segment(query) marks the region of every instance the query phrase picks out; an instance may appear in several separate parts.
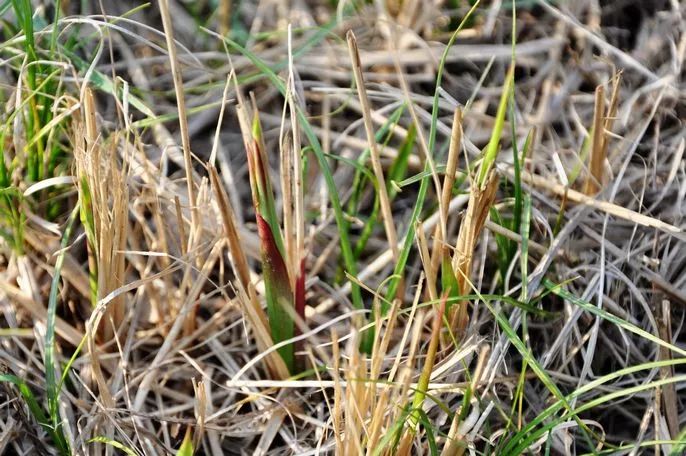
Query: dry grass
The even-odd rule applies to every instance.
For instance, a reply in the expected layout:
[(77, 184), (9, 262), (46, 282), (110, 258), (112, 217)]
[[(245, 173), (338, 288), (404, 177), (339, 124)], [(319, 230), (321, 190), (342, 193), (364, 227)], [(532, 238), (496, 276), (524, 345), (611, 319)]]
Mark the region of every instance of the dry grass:
[[(353, 454), (684, 454), (686, 443), (684, 319), (686, 300), (686, 128), (686, 8), (678, 1), (516, 2), (515, 25), (510, 2), (483, 1), (469, 17), (467, 2), (376, 1), (220, 2), (63, 2), (43, 9), (18, 0), (0, 3), (4, 23), (0, 59), (0, 230), (0, 453), (5, 454)], [(292, 325), (293, 340), (278, 340), (270, 301)], [(270, 271), (285, 271), (278, 301)], [(269, 247), (265, 241), (263, 210), (271, 211)], [(293, 347), (296, 361), (288, 366), (281, 354)]]

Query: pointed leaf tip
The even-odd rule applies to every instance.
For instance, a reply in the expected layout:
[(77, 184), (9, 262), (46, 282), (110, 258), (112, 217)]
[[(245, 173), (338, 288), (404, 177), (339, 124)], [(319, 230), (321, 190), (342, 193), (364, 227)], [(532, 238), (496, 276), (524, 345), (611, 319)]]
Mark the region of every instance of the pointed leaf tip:
[(190, 426), (188, 426), (183, 440), (181, 445), (178, 450), (176, 454), (178, 456), (193, 456), (194, 452), (193, 444), (192, 439), (192, 431)]

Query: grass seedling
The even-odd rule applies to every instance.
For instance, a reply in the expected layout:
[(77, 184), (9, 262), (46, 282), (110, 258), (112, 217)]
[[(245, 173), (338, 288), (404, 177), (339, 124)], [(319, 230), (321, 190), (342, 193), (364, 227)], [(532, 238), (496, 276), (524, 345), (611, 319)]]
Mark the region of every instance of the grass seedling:
[[(360, 207), (360, 201), (369, 182), (374, 183), (374, 177), (365, 165), (369, 157), (370, 149), (366, 147), (357, 160), (353, 162), (336, 155), (330, 155), (330, 158), (339, 160), (354, 167), (355, 173), (352, 182), (352, 191), (347, 206), (347, 215), (354, 218), (363, 219)], [(400, 148), (399, 153), (389, 170), (388, 194), (391, 201), (397, 196), (398, 190), (396, 186), (405, 175), (407, 169), (409, 157), (413, 147), (417, 131), (413, 128), (409, 128), (408, 134)], [(365, 222), (354, 248), (353, 253), (355, 260), (359, 260), (369, 240), (377, 226), (380, 207), (379, 194), (376, 192), (372, 210)], [(392, 136), (392, 127), (397, 125), (406, 108), (405, 105), (401, 105), (391, 113), (387, 120), (378, 130), (375, 135), (375, 141), (386, 145)], [(343, 264), (337, 273), (338, 282), (343, 275)]]
[[(0, 128), (0, 203), (0, 234), (18, 255), (22, 255), (24, 251), (25, 209), (40, 210), (37, 214), (51, 221), (55, 220), (63, 208), (55, 198), (63, 190), (46, 187), (28, 199), (19, 195), (30, 185), (68, 173), (67, 157), (60, 142), (64, 131), (65, 120), (71, 113), (67, 102), (63, 96), (63, 84), (61, 80), (64, 68), (55, 50), (56, 32), (50, 34), (49, 46), (44, 46), (46, 41), (35, 29), (37, 23), (40, 27), (47, 26), (40, 16), (34, 17), (34, 10), (29, 0), (11, 0), (4, 3), (5, 11), (11, 7), (16, 19), (16, 25), (7, 20), (3, 23), (6, 39), (0, 49), (4, 65), (17, 73), (17, 78), (21, 81), (13, 95), (6, 104), (4, 123)], [(55, 21), (59, 10), (58, 2)]]
[[(401, 145), (398, 156), (393, 162), (388, 173), (389, 179), (387, 184), (389, 200), (392, 202), (399, 192), (399, 187), (393, 185), (394, 183), (401, 182), (405, 176), (408, 164), (408, 159), (413, 148), (416, 136), (416, 131), (413, 126), (409, 128), (407, 136)], [(375, 197), (371, 213), (365, 222), (355, 246), (354, 252), (356, 260), (359, 259), (375, 229), (378, 225), (378, 221), (380, 208), (380, 200), (378, 192)], [(358, 170), (360, 176), (364, 175), (363, 172)], [(389, 132), (387, 139), (391, 136)]]
[[(220, 181), (219, 175), (214, 167), (210, 166), (209, 171), (211, 183), (217, 202), (219, 211), (224, 225), (224, 231), (231, 257), (233, 269), (238, 279), (237, 287), (242, 298), (238, 301), (243, 307), (243, 311), (255, 334), (256, 342), (261, 352), (265, 352), (273, 345), (273, 341), (268, 318), (259, 304), (255, 288), (251, 281), (248, 263), (237, 229), (234, 212), (229, 199)], [(289, 373), (283, 359), (274, 353), (267, 357), (266, 361), (271, 374), (276, 378), (284, 379), (289, 377)]]
[[(288, 261), (276, 209), (274, 194), (268, 173), (268, 161), (257, 111), (253, 114), (252, 121), (249, 121), (245, 106), (242, 101), (238, 108), (240, 124), (243, 131), (247, 157), (253, 203), (260, 241), (261, 256), (269, 323), (274, 344), (293, 338), (296, 333), (293, 312), (304, 321), (304, 263), (301, 263), (299, 269), (289, 268), (292, 263)], [(296, 366), (293, 343), (277, 349), (291, 374), (296, 372)]]
[[(352, 248), (348, 233), (348, 223), (345, 219), (341, 203), (329, 164), (318, 139), (307, 117), (300, 107), (295, 107), (298, 122), (315, 156), (320, 170), (322, 174), (331, 204), (336, 224), (340, 234), (340, 243), (343, 260), (347, 273), (355, 276), (357, 272), (357, 267), (355, 262)], [(247, 57), (274, 85), (284, 97), (287, 97), (288, 89), (282, 79), (278, 77), (274, 71), (259, 58), (241, 45), (227, 38), (223, 38), (224, 42), (229, 46)], [(358, 284), (352, 282), (352, 304), (357, 309), (364, 309), (360, 288)], [(245, 128), (242, 127), (245, 139)]]

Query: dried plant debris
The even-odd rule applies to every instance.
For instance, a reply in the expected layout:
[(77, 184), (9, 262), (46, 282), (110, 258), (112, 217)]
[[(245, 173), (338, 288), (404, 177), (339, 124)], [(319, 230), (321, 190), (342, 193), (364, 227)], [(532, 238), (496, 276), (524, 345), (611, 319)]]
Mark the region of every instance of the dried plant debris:
[(136, 455), (313, 454), (365, 455), (682, 454), (686, 452), (684, 321), (686, 317), (686, 5), (678, 1), (344, 1), (85, 2), (0, 1), (0, 431), (0, 454), (119, 454)]

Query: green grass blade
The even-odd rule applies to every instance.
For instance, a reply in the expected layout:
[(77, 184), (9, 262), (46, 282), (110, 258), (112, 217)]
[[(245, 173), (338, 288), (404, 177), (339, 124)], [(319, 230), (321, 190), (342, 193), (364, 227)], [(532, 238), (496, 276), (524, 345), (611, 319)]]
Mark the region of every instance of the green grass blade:
[(416, 411), (419, 422), (425, 430), (430, 453), (432, 456), (436, 456), (440, 455), (436, 441), (435, 434), (435, 430), (427, 414), (421, 409)]
[[(538, 378), (557, 400), (561, 402), (563, 406), (570, 414), (570, 418), (575, 419), (583, 432), (586, 440), (591, 443), (590, 435), (588, 435), (590, 431), (587, 427), (573, 412), (571, 406), (562, 394), (557, 385), (546, 372), (516, 333), (502, 313), (496, 311), (488, 301), (484, 301), (485, 305), (494, 316), (498, 324), (510, 341), (513, 346), (517, 349), (522, 357), (526, 360), (528, 365)], [(503, 454), (509, 454), (504, 451)]]
[(7, 374), (0, 374), (0, 382), (6, 382), (14, 384), (18, 388), (21, 395), (28, 407), (30, 412), (42, 428), (50, 435), (58, 449), (59, 454), (63, 456), (67, 456), (71, 454), (68, 444), (60, 428), (54, 426), (49, 418), (45, 414), (32, 391), (24, 381), (13, 375)]
[[(642, 364), (621, 369), (596, 379), (582, 386), (565, 397), (566, 404), (586, 393), (590, 392), (607, 383), (645, 370), (651, 370), (671, 366), (686, 365), (686, 358), (655, 361)], [(545, 422), (556, 413), (562, 409), (564, 404), (559, 400), (542, 412), (535, 418), (512, 437), (509, 440), (507, 444), (503, 447), (502, 454), (510, 454), (514, 447), (525, 440), (529, 445), (543, 435), (547, 431), (535, 430), (537, 426)]]
[[(28, 64), (38, 59), (35, 50), (35, 42), (32, 13), (33, 9), (30, 0), (12, 0), (12, 4), (20, 26), (25, 36), (25, 45), (28, 58)], [(34, 89), (36, 85), (36, 67), (33, 65), (28, 65), (27, 70), (29, 81), (29, 89)]]
[(487, 175), (494, 163), (500, 148), (500, 144), (507, 108), (514, 82), (514, 66), (511, 66), (507, 74), (501, 97), (497, 111), (494, 126), (491, 137), (485, 151), (483, 160), (480, 166), (477, 182), (481, 189), (485, 184)]
[(96, 443), (94, 442), (103, 443), (109, 445), (121, 451), (128, 456), (138, 456), (138, 453), (133, 450), (127, 446), (111, 438), (104, 436), (97, 436), (88, 440), (88, 443)]
[[(46, 321), (45, 352), (45, 373), (46, 387), (48, 402), (48, 412), (52, 421), (52, 426), (58, 433), (61, 425), (60, 420), (58, 404), (60, 391), (58, 387), (59, 385), (55, 375), (56, 371), (55, 359), (55, 333), (57, 305), (62, 266), (63, 266), (67, 247), (77, 217), (79, 213), (79, 206), (77, 205), (72, 211), (67, 223), (61, 242), (61, 250), (57, 257), (54, 269), (49, 296)], [(68, 447), (64, 439), (64, 450), (68, 452)]]
[(686, 427), (684, 427), (679, 433), (676, 438), (676, 442), (672, 449), (668, 456), (678, 456), (686, 454)]
[(452, 260), (449, 255), (444, 255), (441, 266), (441, 285), (443, 293), (448, 293), (449, 298), (446, 313), (449, 314), (453, 303), (459, 302), (460, 290), (456, 275), (452, 266)]
[[(536, 307), (530, 303), (518, 300), (510, 296), (506, 296), (495, 294), (478, 294), (456, 295), (448, 297), (446, 301), (447, 304), (463, 301), (482, 300), (490, 302), (493, 301), (500, 301), (509, 305), (519, 308), (540, 318), (553, 318), (556, 314)], [(420, 303), (419, 306), (426, 306), (438, 304), (441, 300), (431, 300)]]
[[(353, 191), (348, 203), (348, 210), (349, 214), (357, 216), (359, 201), (363, 193), (365, 184), (370, 183), (378, 193), (377, 182), (374, 176), (373, 172), (369, 171), (368, 162), (371, 151), (369, 147), (366, 147), (355, 162), (355, 166), (356, 172), (353, 178)], [(376, 143), (382, 143), (385, 148), (393, 136), (393, 132), (391, 130), (391, 126), (396, 125), (405, 109), (404, 104), (397, 108), (375, 134), (374, 139)], [(399, 155), (391, 165), (391, 169), (398, 163)], [(391, 188), (389, 175), (387, 186), (387, 190)]]
[[(116, 86), (108, 76), (96, 69), (92, 68), (92, 65), (80, 57), (75, 53), (61, 46), (60, 50), (79, 71), (89, 73), (89, 83), (98, 89), (116, 98), (121, 100), (123, 95), (123, 87), (120, 85)], [(150, 119), (156, 119), (156, 115), (141, 99), (130, 93), (127, 95), (129, 104), (137, 109), (143, 114)], [(135, 123), (135, 125), (147, 125), (143, 124)]]
[(380, 201), (378, 197), (375, 198), (372, 211), (364, 224), (353, 252), (356, 260), (359, 259), (363, 252), (376, 227), (378, 227), (378, 219), (380, 211)]
[[(373, 450), (372, 455), (375, 456), (380, 456), (386, 453), (387, 448), (390, 446), (396, 446), (398, 442), (406, 421), (410, 415), (410, 411), (409, 407), (405, 407), (399, 418), (392, 424)], [(390, 454), (394, 454), (393, 450)]]
[[(521, 173), (521, 163), (516, 138), (516, 128), (514, 102), (514, 84), (513, 84), (509, 95), (511, 134), (513, 139), (512, 143), (513, 159), (514, 177), (513, 181), (514, 191), (513, 222), (510, 229), (516, 233), (520, 231), (521, 216), (522, 208), (522, 196)], [(512, 241), (511, 241), (513, 248), (516, 244)], [(526, 143), (523, 149), (526, 150)]]
[(523, 197), (523, 201), (522, 214), (520, 228), (520, 234), (522, 238), (521, 245), (520, 265), (522, 290), (521, 291), (521, 299), (525, 299), (529, 296), (528, 291), (528, 251), (530, 231), (531, 205), (532, 204), (530, 195), (526, 194)]
[[(523, 454), (531, 444), (563, 422), (568, 420), (572, 417), (588, 411), (601, 405), (608, 402), (625, 397), (629, 397), (643, 391), (658, 388), (665, 385), (683, 383), (686, 379), (686, 375), (679, 375), (641, 384), (631, 387), (625, 387), (607, 394), (585, 403), (573, 410), (569, 410), (564, 414), (551, 421), (531, 434), (526, 435), (508, 454)], [(592, 453), (597, 455), (597, 452)]]
[(0, 16), (4, 15), (12, 6), (12, 0), (5, 0), (4, 2), (0, 3)]
[[(501, 277), (501, 281), (505, 279), (510, 262), (511, 254), (511, 241), (500, 233), (494, 233), (494, 239), (496, 240), (497, 250), (497, 262)], [(495, 206), (494, 206), (489, 209), (490, 217), (494, 223), (508, 229), (508, 223), (501, 218), (500, 214)]]
[(191, 428), (187, 426), (187, 428), (184, 438), (180, 447), (175, 456), (193, 456), (194, 452), (194, 448), (193, 445)]
[(404, 179), (408, 168), (410, 156), (415, 146), (416, 134), (417, 136), (416, 127), (414, 124), (409, 127), (407, 136), (398, 150), (398, 155), (389, 169), (388, 176), (389, 185), (388, 186), (389, 196), (392, 200), (396, 196), (398, 192), (397, 188), (390, 184), (393, 182), (399, 182)]
[(71, 368), (73, 364), (78, 357), (82, 350), (87, 340), (87, 336), (84, 335), (69, 360), (64, 366), (63, 371), (57, 390), (60, 392), (67, 378)]
[[(397, 186), (401, 188), (420, 182), (431, 175), (433, 173), (429, 170), (424, 170), (403, 180), (396, 183)], [(460, 183), (464, 181), (465, 174), (458, 170), (456, 174), (460, 174), (460, 178), (455, 182), (458, 187)], [(437, 164), (436, 167), (437, 172), (446, 172), (446, 164)]]
[[(408, 131), (408, 135), (399, 150), (399, 153), (393, 162), (388, 173), (387, 190), (389, 194), (389, 200), (393, 201), (399, 190), (392, 184), (396, 181), (402, 179), (405, 175), (408, 165), (409, 157), (413, 147), (416, 133), (413, 125)], [(354, 249), (355, 260), (358, 260), (371, 236), (378, 224), (380, 209), (380, 198), (377, 190), (375, 192), (375, 197), (372, 210), (364, 225)], [(360, 173), (369, 179), (368, 181), (376, 188), (377, 184), (374, 176), (367, 167), (363, 167), (365, 172), (360, 170), (356, 174)], [(357, 190), (352, 192), (355, 196), (355, 200), (351, 199), (351, 206), (356, 209), (357, 204), (362, 193), (362, 185), (359, 185)], [(392, 137), (392, 132), (388, 131), (384, 143), (384, 147)], [(364, 161), (360, 160), (365, 164), (369, 154), (369, 149), (365, 149)], [(400, 115), (404, 109), (404, 105), (396, 110)], [(360, 181), (359, 184), (364, 183)]]
[(613, 324), (637, 335), (655, 344), (663, 347), (682, 356), (686, 356), (686, 350), (680, 348), (630, 323), (625, 320), (610, 313), (609, 312), (573, 295), (548, 279), (544, 279), (543, 285), (554, 294), (587, 311)]
[(94, 308), (97, 304), (98, 280), (97, 262), (91, 260), (98, 250), (95, 229), (95, 225), (92, 207), (92, 198), (87, 178), (85, 175), (81, 177), (79, 196), (80, 219), (85, 231), (88, 244), (89, 253), (89, 281), (91, 296), (91, 304)]
[[(7, 188), (10, 184), (10, 173), (5, 161), (5, 148), (0, 146), (0, 189)], [(7, 131), (11, 131), (9, 127), (3, 126), (0, 130), (0, 144), (5, 144), (5, 137)]]

